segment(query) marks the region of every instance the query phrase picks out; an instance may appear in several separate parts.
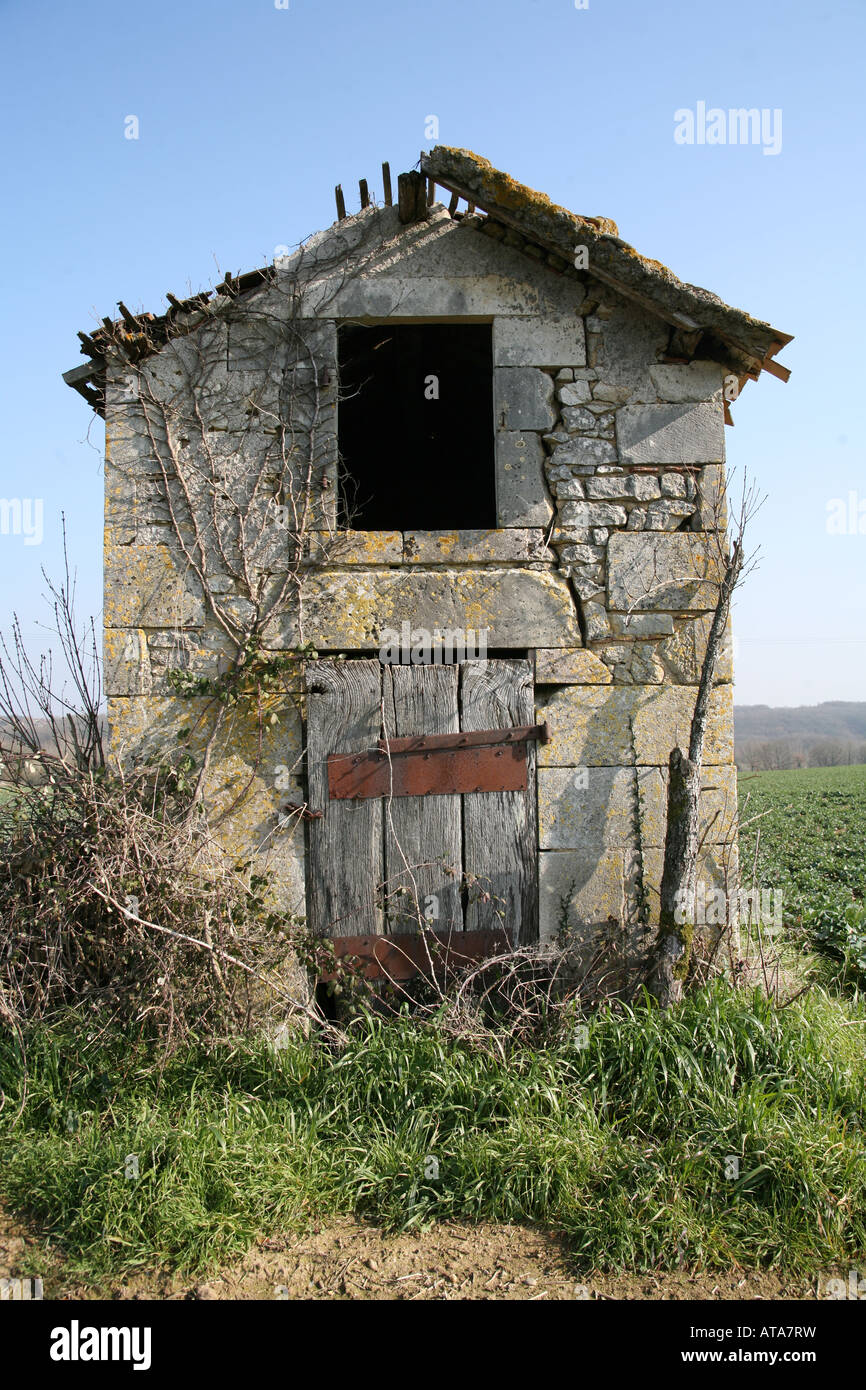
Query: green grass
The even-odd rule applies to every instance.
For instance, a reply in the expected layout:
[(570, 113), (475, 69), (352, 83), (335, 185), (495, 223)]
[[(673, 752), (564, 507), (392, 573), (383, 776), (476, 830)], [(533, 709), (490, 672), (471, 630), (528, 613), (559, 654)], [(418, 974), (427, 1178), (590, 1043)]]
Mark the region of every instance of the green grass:
[(740, 775), (740, 806), (745, 818), (768, 811), (740, 833), (740, 860), (744, 883), (750, 882), (757, 834), (760, 828), (756, 881), (760, 886), (781, 889), (784, 894), (784, 919), (790, 938), (804, 946), (815, 946), (841, 966), (841, 976), (863, 989), (866, 984), (866, 765), (744, 774)]
[[(348, 1047), (338, 1055), (301, 1038), (275, 1053), (263, 1043), (186, 1049), (159, 1067), (145, 1045), (117, 1039), (108, 1047), (72, 1029), (40, 1033), (30, 1041), (26, 1103), (16, 1122), (22, 1091), (21, 1061), (11, 1039), (0, 1050), (2, 1168), (0, 1194), (11, 1207), (34, 1217), (68, 1256), (70, 1271), (90, 1280), (159, 1263), (191, 1273), (239, 1256), (257, 1235), (300, 1227), (312, 1218), (352, 1211), (397, 1230), (448, 1219), (535, 1222), (566, 1235), (579, 1268), (643, 1268), (676, 1266), (679, 1246), (689, 1264), (771, 1264), (803, 1271), (861, 1258), (866, 1250), (866, 1118), (862, 1007), (819, 990), (781, 1011), (759, 995), (718, 985), (695, 994), (666, 1016), (646, 1008), (591, 1020), (588, 1047), (579, 1050), (568, 1041), (534, 1052), (517, 1048), (503, 1058), (471, 1050), (409, 1020), (357, 1022)], [(124, 1177), (127, 1155), (138, 1156), (138, 1180)], [(725, 1178), (726, 1159), (739, 1159), (739, 1178)], [(439, 1163), (439, 1180), (424, 1176), (430, 1156)]]

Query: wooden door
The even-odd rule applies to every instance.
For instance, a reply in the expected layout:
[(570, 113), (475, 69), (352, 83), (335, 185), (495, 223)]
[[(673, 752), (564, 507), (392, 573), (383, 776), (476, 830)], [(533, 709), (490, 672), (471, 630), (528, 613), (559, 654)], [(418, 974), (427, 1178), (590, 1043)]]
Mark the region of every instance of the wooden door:
[(316, 935), (347, 936), (418, 931), (421, 921), (438, 932), (477, 931), (506, 927), (515, 945), (537, 940), (538, 916), (535, 743), (526, 742), (526, 790), (329, 800), (328, 756), (374, 750), (378, 739), (465, 732), (530, 725), (534, 720), (532, 673), (528, 661), (496, 660), (448, 665), (381, 665), (376, 659), (311, 663), (307, 677), (307, 754), (309, 807), (324, 814), (308, 823), (307, 919)]

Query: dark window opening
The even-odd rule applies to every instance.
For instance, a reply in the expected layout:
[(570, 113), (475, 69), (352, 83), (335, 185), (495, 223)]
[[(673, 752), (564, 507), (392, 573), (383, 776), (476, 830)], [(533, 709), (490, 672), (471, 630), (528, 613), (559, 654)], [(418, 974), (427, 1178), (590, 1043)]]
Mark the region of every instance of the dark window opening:
[(341, 515), (345, 524), (360, 530), (495, 529), (496, 523), (492, 389), (492, 334), (491, 325), (443, 324), (346, 326), (339, 330), (340, 390), (338, 428), (341, 463)]

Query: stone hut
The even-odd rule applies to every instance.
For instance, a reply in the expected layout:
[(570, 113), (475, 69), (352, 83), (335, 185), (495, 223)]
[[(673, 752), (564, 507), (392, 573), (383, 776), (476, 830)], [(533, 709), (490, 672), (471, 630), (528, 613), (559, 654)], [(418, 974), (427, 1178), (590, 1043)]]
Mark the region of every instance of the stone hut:
[[(422, 921), (440, 933), (506, 931), (514, 942), (646, 927), (658, 909), (669, 753), (688, 733), (725, 544), (724, 429), (739, 390), (763, 371), (788, 379), (774, 355), (791, 339), (637, 254), (607, 218), (575, 216), (466, 151), (437, 147), (391, 191), (387, 165), (382, 207), (361, 187), (361, 211), (348, 217), (338, 188), (338, 221), (294, 251), (279, 247), (274, 263), (151, 314), (122, 311), (80, 339), (87, 361), (64, 377), (106, 419), (104, 674), (112, 748), (125, 760), (189, 758), (214, 830), (234, 860), (260, 866), (279, 905), (321, 934), (354, 940), (416, 930)], [(736, 873), (736, 791), (730, 642), (713, 693), (703, 776), (701, 877), (729, 888)]]

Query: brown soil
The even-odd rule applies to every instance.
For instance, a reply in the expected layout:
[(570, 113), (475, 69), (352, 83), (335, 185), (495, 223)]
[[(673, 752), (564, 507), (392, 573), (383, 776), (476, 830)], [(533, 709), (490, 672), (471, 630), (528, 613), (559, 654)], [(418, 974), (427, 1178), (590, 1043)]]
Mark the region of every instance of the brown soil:
[(84, 1286), (64, 1276), (63, 1263), (30, 1232), (0, 1210), (0, 1277), (42, 1274), (46, 1299), (226, 1299), (359, 1300), (400, 1299), (568, 1300), (573, 1299), (658, 1300), (809, 1300), (817, 1297), (817, 1280), (772, 1272), (738, 1269), (636, 1274), (576, 1274), (564, 1243), (553, 1234), (521, 1226), (447, 1224), (422, 1234), (389, 1235), (349, 1217), (315, 1225), (306, 1233), (259, 1239), (243, 1259), (204, 1280), (192, 1281), (160, 1271), (134, 1275), (99, 1286)]

